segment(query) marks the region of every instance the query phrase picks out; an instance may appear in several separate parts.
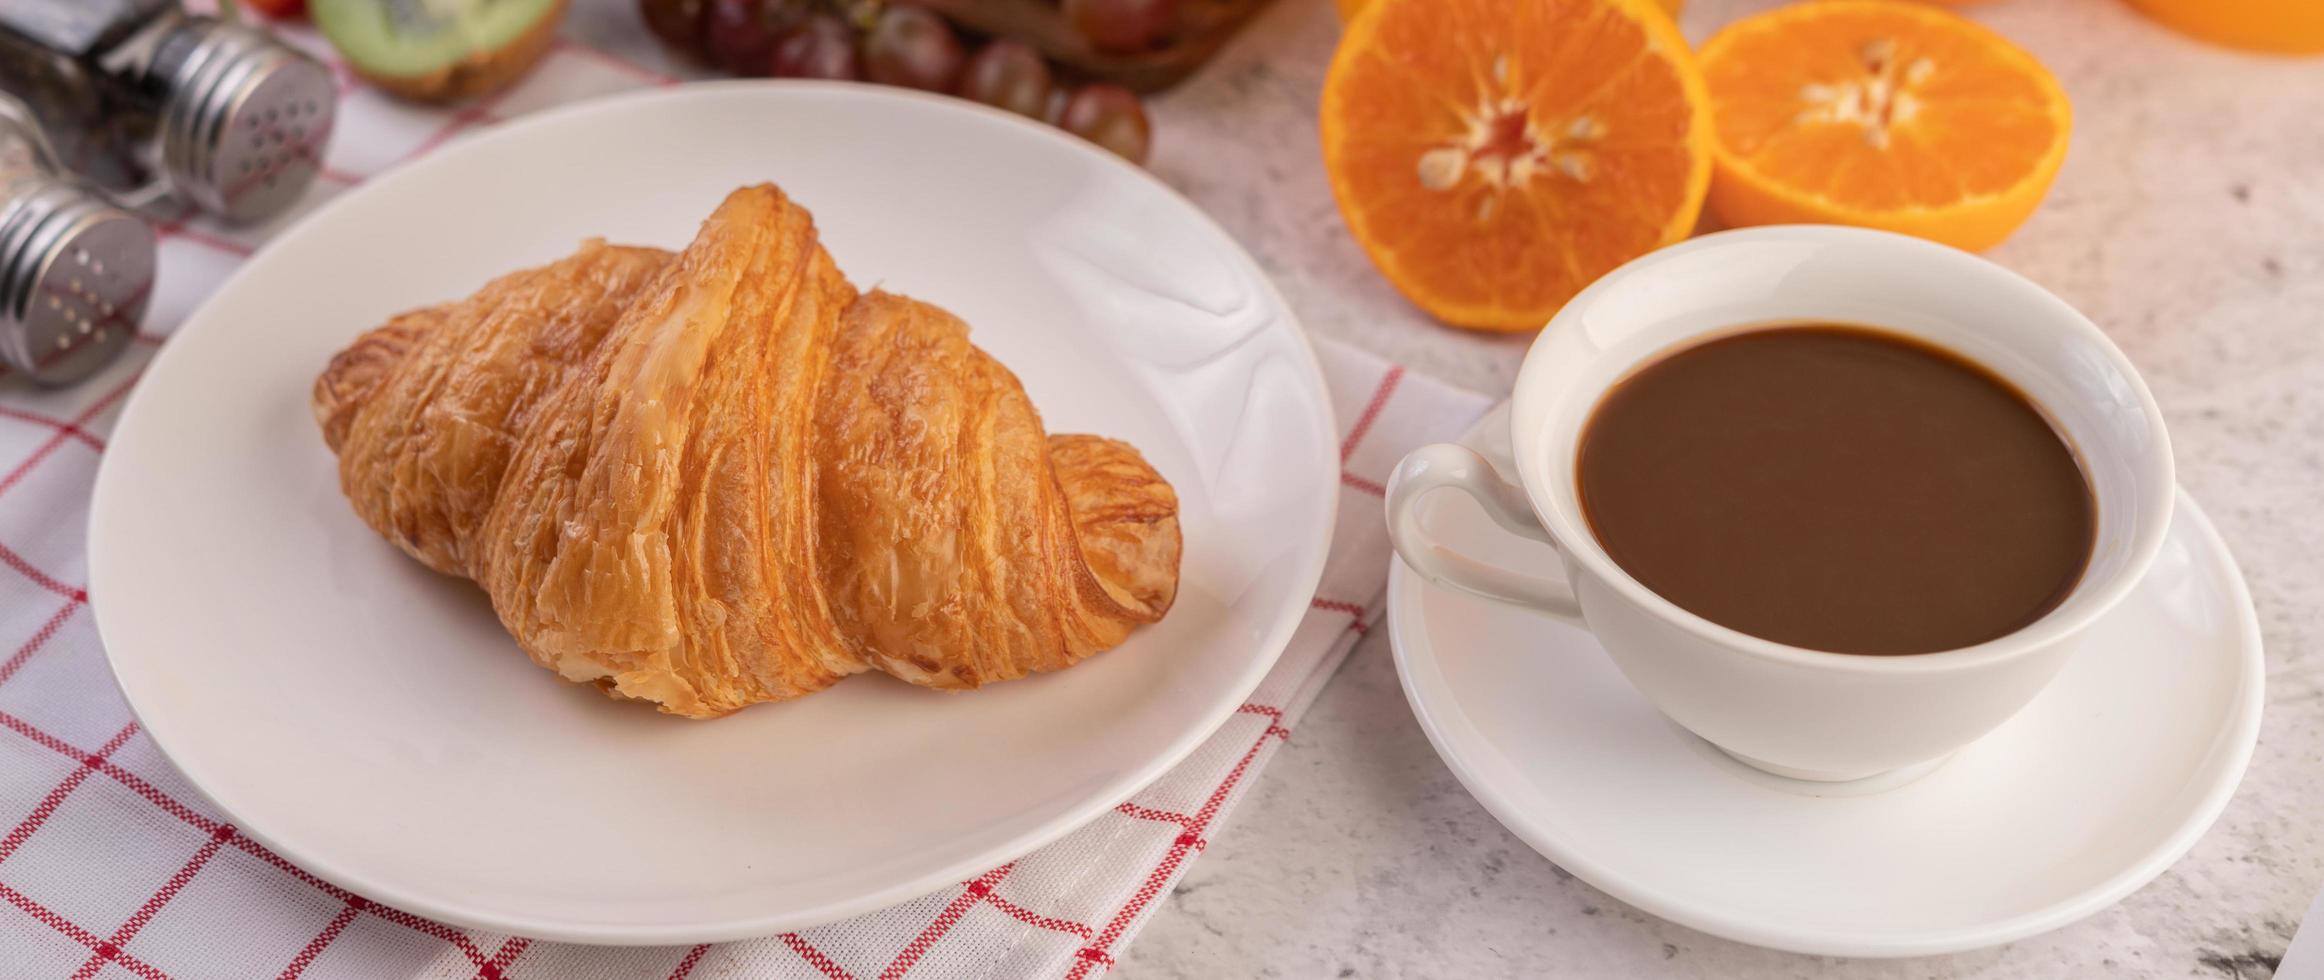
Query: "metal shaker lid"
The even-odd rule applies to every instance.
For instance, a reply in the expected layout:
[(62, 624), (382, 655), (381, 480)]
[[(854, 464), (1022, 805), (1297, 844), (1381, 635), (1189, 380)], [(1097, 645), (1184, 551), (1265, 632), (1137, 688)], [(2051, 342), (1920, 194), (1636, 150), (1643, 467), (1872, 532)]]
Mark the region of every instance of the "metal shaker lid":
[(156, 238), (148, 225), (75, 183), (50, 177), (15, 180), (5, 212), (0, 212), (0, 363), (42, 385), (62, 385), (77, 381), (109, 364), (133, 339), (150, 297), (154, 278)]
[(329, 72), (315, 60), (261, 32), (240, 25), (194, 17), (156, 52), (155, 71), (162, 73), (167, 90), (160, 130), (161, 163), (177, 193), (198, 207), (236, 222), (255, 220), (280, 211), (299, 198), (318, 172), (335, 117), (337, 88)]

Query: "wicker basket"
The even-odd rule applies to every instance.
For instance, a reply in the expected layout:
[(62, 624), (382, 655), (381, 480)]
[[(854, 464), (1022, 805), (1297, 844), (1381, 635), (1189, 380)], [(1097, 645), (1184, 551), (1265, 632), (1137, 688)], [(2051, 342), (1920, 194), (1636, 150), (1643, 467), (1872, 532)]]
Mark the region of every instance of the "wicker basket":
[(965, 30), (987, 35), (1011, 37), (1031, 45), (1058, 66), (1093, 79), (1112, 82), (1139, 92), (1156, 92), (1180, 82), (1210, 58), (1266, 4), (1266, 0), (1180, 0), (1175, 21), (1165, 42), (1151, 51), (1118, 54), (1097, 49), (1066, 23), (1057, 0), (912, 0), (941, 14)]

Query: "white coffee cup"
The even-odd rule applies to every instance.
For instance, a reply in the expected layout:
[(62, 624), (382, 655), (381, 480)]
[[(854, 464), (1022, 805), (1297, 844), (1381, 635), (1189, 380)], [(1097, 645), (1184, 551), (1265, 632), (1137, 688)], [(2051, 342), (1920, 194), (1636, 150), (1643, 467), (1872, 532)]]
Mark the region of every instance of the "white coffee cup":
[[(1544, 328), (1525, 359), (1515, 386), (1510, 425), (1519, 484), (1509, 483), (1476, 453), (1450, 443), (1423, 447), (1402, 460), (1389, 484), (1386, 507), (1395, 547), (1412, 569), (1436, 583), (1535, 609), (1590, 630), (1633, 684), (1664, 714), (1741, 761), (1778, 775), (1821, 781), (1855, 780), (1940, 761), (2014, 715), (2051, 680), (2089, 626), (2135, 586), (2162, 544), (2174, 497), (2173, 461), (2160, 411), (2129, 361), (2091, 322), (2033, 282), (1973, 255), (1902, 235), (1842, 227), (1782, 226), (1723, 232), (1651, 253), (1615, 270), (1579, 294)], [(1966, 648), (1907, 656), (1850, 655), (1785, 646), (1710, 622), (1651, 592), (1618, 566), (1594, 539), (1580, 509), (1574, 475), (1578, 436), (1602, 394), (1636, 368), (1693, 342), (1757, 325), (1802, 321), (1862, 325), (1916, 337), (1972, 359), (2008, 379), (2048, 413), (2083, 460), (2098, 505), (2095, 547), (2085, 574), (2066, 599), (2046, 616), (2007, 636)], [(1548, 542), (1563, 558), (1563, 580), (1484, 563), (1451, 550), (1429, 536), (1418, 504), (1425, 493), (1444, 486), (1463, 490), (1509, 532)]]

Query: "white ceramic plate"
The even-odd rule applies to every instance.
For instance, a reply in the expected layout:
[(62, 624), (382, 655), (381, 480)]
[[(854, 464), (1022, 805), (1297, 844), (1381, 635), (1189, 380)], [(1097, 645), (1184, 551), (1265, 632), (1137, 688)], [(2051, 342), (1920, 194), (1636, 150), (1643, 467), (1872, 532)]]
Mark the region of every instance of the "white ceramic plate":
[[(1831, 956), (1931, 955), (1998, 944), (2059, 927), (2123, 899), (2184, 854), (2216, 818), (2241, 778), (2257, 736), (2264, 676), (2257, 622), (2240, 573), (2202, 511), (2182, 492), (2166, 543), (2144, 581), (2096, 626), (2089, 643), (2027, 709), (1920, 780), (1879, 792), (1786, 781), (1743, 766), (1662, 717), (1631, 687), (1589, 634), (1515, 609), (1429, 585), (1398, 561), (1390, 572), (1390, 635), (1407, 697), (1435, 748), (1475, 797), (1514, 834), (1569, 871), (1618, 898), (1680, 924), (1748, 943)], [(1547, 549), (1498, 530), (1470, 500), (1442, 493), (1424, 518), (1444, 543), (1483, 559), (1554, 570)], [(1510, 473), (1506, 405), (1463, 440)]]
[[(576, 107), (480, 136), (351, 193), (269, 245), (197, 312), (160, 354), (120, 422), (96, 489), (90, 543), (96, 616), (123, 692), (162, 750), (243, 830), (319, 875), (374, 899), (470, 926), (571, 942), (670, 943), (734, 939), (815, 925), (911, 898), (1024, 854), (1125, 798), (1192, 750), (1260, 681), (1304, 611), (1324, 563), (1336, 494), (1335, 429), (1321, 375), (1291, 312), (1245, 253), (1198, 210), (1141, 171), (1050, 129), (963, 102), (853, 85), (739, 83), (698, 86)], [(1163, 622), (1076, 669), (954, 696), (864, 676), (804, 700), (691, 723), (560, 682), (517, 651), (475, 588), (428, 572), (374, 536), (350, 512), (306, 404), (312, 379), (335, 350), (396, 310), (465, 295), (497, 273), (564, 255), (586, 236), (678, 247), (732, 187), (772, 179), (813, 211), (830, 251), (859, 286), (878, 284), (946, 306), (972, 324), (976, 341), (1019, 374), (1052, 431), (1092, 431), (1132, 440), (1178, 489), (1186, 546), (1178, 604)]]

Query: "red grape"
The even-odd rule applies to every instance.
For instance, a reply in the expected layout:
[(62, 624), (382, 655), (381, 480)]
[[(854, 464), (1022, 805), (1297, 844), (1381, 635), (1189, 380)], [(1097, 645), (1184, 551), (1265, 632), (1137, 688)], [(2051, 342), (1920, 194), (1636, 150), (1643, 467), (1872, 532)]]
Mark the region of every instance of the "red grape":
[(1036, 119), (1042, 118), (1050, 100), (1053, 83), (1048, 65), (1034, 49), (1022, 42), (1010, 39), (998, 39), (987, 44), (970, 58), (962, 74), (957, 95)]
[(1176, 12), (1176, 0), (1063, 0), (1064, 16), (1074, 29), (1102, 50), (1118, 52), (1137, 51), (1151, 48), (1170, 28)]
[(687, 51), (695, 51), (702, 38), (704, 0), (640, 0), (639, 4), (641, 16), (651, 31), (669, 44)]
[(941, 17), (915, 5), (891, 4), (882, 12), (864, 40), (862, 55), (866, 76), (872, 81), (933, 91), (949, 91), (960, 74), (965, 56), (960, 41)]
[(855, 80), (861, 77), (855, 34), (844, 22), (826, 13), (813, 16), (783, 36), (775, 45), (770, 73), (777, 77)]
[(716, 67), (737, 74), (756, 74), (765, 70), (777, 36), (763, 0), (708, 0), (702, 27), (707, 57)]
[(805, 19), (812, 9), (813, 0), (702, 0), (705, 4), (701, 25), (704, 52), (713, 65), (735, 74), (762, 74), (768, 69), (774, 45), (782, 35)]
[(1090, 84), (1076, 91), (1065, 103), (1055, 123), (1063, 129), (1099, 145), (1134, 163), (1144, 163), (1150, 148), (1152, 127), (1137, 96), (1126, 89), (1111, 84)]

